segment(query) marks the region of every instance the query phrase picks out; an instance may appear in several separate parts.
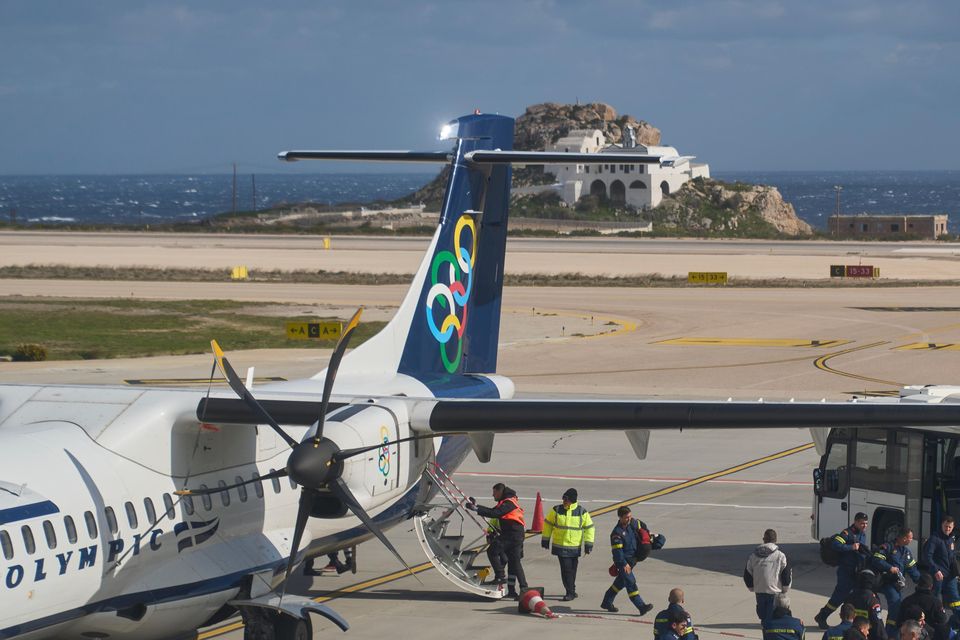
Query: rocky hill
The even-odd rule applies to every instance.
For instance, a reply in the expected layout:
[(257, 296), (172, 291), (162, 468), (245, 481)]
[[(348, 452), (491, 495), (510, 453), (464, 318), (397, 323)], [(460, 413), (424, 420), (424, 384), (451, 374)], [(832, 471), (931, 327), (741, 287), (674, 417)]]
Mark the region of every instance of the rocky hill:
[(798, 218), (792, 205), (784, 201), (781, 194), (775, 187), (740, 183), (726, 183), (717, 180), (698, 178), (684, 184), (680, 189), (665, 198), (657, 208), (646, 212), (653, 219), (655, 227), (661, 230), (676, 229), (678, 233), (689, 233), (715, 235), (732, 235), (748, 237), (768, 237), (780, 235), (795, 236), (811, 235), (813, 229), (805, 222)]
[[(612, 106), (601, 103), (577, 104), (542, 103), (528, 107), (524, 113), (515, 120), (514, 150), (542, 150), (566, 135), (573, 129), (601, 129), (609, 142), (619, 143), (627, 126), (634, 127), (639, 144), (660, 145), (661, 131), (647, 122), (628, 115), (619, 116)], [(403, 203), (425, 203), (431, 209), (439, 208), (448, 174), (446, 167), (435, 179), (413, 194), (402, 199)], [(545, 176), (540, 167), (522, 167), (514, 170), (513, 187), (518, 187), (552, 182), (552, 176)]]

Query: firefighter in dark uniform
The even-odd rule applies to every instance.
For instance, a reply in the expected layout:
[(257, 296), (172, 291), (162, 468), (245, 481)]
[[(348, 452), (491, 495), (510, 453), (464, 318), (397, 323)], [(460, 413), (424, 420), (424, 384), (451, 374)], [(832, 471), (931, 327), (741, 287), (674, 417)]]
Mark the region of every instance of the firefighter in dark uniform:
[(840, 555), (840, 560), (836, 571), (837, 580), (835, 588), (827, 603), (814, 618), (820, 629), (826, 630), (828, 626), (827, 620), (831, 613), (841, 605), (855, 585), (857, 572), (868, 551), (865, 533), (868, 522), (868, 516), (861, 512), (855, 515), (853, 524), (833, 537), (833, 547)]
[(885, 625), (881, 614), (882, 610), (880, 601), (874, 590), (876, 583), (876, 575), (872, 570), (866, 569), (858, 572), (856, 587), (847, 597), (845, 602), (853, 605), (856, 616), (867, 618), (870, 624), (868, 640), (886, 640)]
[(525, 527), (524, 514), (515, 492), (502, 483), (497, 483), (492, 490), (492, 496), (498, 503), (492, 508), (477, 505), (475, 499), (471, 497), (465, 507), (476, 512), (481, 516), (487, 518), (495, 518), (499, 521), (500, 531), (488, 548), (487, 554), (494, 572), (495, 584), (503, 586), (507, 583), (505, 568), (500, 555), (506, 556), (510, 576), (516, 576), (520, 594), (529, 589), (521, 563), (523, 543), (525, 539)]
[(775, 598), (774, 610), (771, 616), (762, 622), (763, 640), (804, 640), (805, 627), (802, 621), (792, 615), (789, 597), (784, 593), (778, 593)]
[(856, 616), (855, 609), (853, 605), (845, 603), (840, 608), (839, 613), (841, 621), (838, 625), (831, 627), (823, 633), (822, 640), (843, 640), (847, 630), (852, 626), (853, 621)]
[(878, 590), (886, 599), (888, 614), (886, 624), (889, 628), (888, 632), (895, 630), (901, 620), (898, 616), (902, 599), (901, 591), (906, 585), (904, 576), (909, 575), (915, 585), (920, 577), (917, 561), (913, 558), (909, 545), (913, 540), (913, 533), (911, 529), (902, 528), (893, 542), (879, 545), (873, 553), (872, 563), (880, 578)]
[(614, 582), (604, 595), (601, 608), (614, 613), (620, 610), (612, 604), (618, 592), (625, 588), (631, 601), (643, 616), (653, 609), (653, 605), (645, 603), (640, 595), (633, 569), (636, 563), (646, 558), (650, 551), (650, 544), (642, 545), (640, 541), (640, 531), (642, 523), (632, 517), (630, 507), (620, 507), (617, 513), (619, 519), (611, 534), (611, 542), (613, 561), (617, 571), (617, 575)]
[(923, 550), (924, 558), (933, 578), (933, 594), (941, 597), (945, 609), (954, 610), (953, 621), (956, 622), (957, 612), (960, 608), (960, 592), (958, 592), (957, 563), (955, 555), (955, 544), (953, 533), (955, 524), (953, 516), (945, 515), (941, 522), (941, 528), (930, 536)]
[(664, 629), (659, 635), (655, 636), (655, 640), (680, 640), (688, 636), (688, 618), (685, 611), (682, 610), (670, 612), (665, 622)]
[(671, 616), (675, 613), (680, 613), (685, 617), (686, 623), (683, 634), (681, 636), (681, 640), (698, 640), (692, 620), (683, 605), (685, 596), (683, 590), (679, 588), (673, 588), (668, 595), (668, 608), (656, 614), (654, 621), (654, 640), (658, 640), (671, 628)]
[[(926, 627), (930, 629), (935, 640), (947, 640), (950, 634), (947, 622), (947, 615), (940, 599), (932, 593), (933, 581), (929, 573), (921, 573), (916, 585), (915, 592), (902, 600), (900, 610), (905, 613), (912, 608), (918, 609), (924, 613)], [(906, 619), (901, 616), (902, 620), (897, 621), (902, 623)]]

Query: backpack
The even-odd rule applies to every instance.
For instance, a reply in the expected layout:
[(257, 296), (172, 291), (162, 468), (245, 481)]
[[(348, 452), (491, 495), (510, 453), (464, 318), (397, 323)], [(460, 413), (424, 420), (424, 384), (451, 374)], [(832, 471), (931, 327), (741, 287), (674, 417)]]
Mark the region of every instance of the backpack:
[(840, 565), (840, 554), (833, 546), (833, 537), (822, 538), (819, 542), (821, 561), (826, 565), (834, 567)]
[(637, 562), (641, 562), (648, 557), (652, 548), (652, 542), (650, 532), (646, 525), (643, 521), (637, 520), (638, 524), (636, 531), (638, 539), (638, 544), (635, 557)]

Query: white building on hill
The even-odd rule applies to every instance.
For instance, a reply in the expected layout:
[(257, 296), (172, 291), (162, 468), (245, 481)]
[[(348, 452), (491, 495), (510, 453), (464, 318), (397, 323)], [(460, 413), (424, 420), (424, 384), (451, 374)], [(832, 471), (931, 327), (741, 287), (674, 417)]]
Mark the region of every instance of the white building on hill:
[(565, 203), (572, 206), (584, 195), (597, 195), (608, 198), (616, 204), (624, 204), (640, 209), (649, 209), (659, 205), (663, 196), (674, 192), (689, 180), (698, 177), (710, 178), (709, 165), (690, 162), (696, 156), (680, 156), (674, 147), (636, 144), (632, 128), (627, 130), (625, 145), (607, 144), (604, 134), (599, 130), (573, 130), (547, 150), (566, 152), (602, 153), (606, 151), (623, 152), (635, 152), (641, 155), (659, 155), (665, 158), (676, 158), (670, 166), (661, 166), (648, 164), (634, 164), (559, 165), (552, 168), (561, 187), (561, 195)]

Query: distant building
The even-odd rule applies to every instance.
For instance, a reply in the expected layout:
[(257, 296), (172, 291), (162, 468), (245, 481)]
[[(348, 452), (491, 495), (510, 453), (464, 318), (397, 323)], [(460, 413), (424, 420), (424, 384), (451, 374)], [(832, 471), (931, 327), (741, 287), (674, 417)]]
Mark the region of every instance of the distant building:
[(832, 215), (829, 220), (829, 231), (832, 236), (858, 238), (882, 238), (887, 239), (907, 236), (925, 239), (934, 239), (947, 234), (948, 215), (884, 215), (859, 214), (855, 215)]
[(690, 163), (694, 156), (680, 156), (674, 147), (664, 146), (649, 146), (636, 143), (633, 130), (628, 128), (625, 133), (623, 145), (607, 144), (603, 132), (599, 130), (574, 130), (547, 149), (562, 152), (601, 153), (606, 151), (619, 152), (634, 152), (640, 155), (657, 155), (675, 159), (671, 166), (635, 164), (559, 165), (552, 169), (561, 187), (561, 196), (568, 205), (574, 205), (582, 196), (590, 194), (608, 198), (616, 204), (624, 204), (640, 209), (648, 209), (658, 206), (664, 196), (674, 192), (689, 180), (698, 177), (709, 178), (709, 165)]

